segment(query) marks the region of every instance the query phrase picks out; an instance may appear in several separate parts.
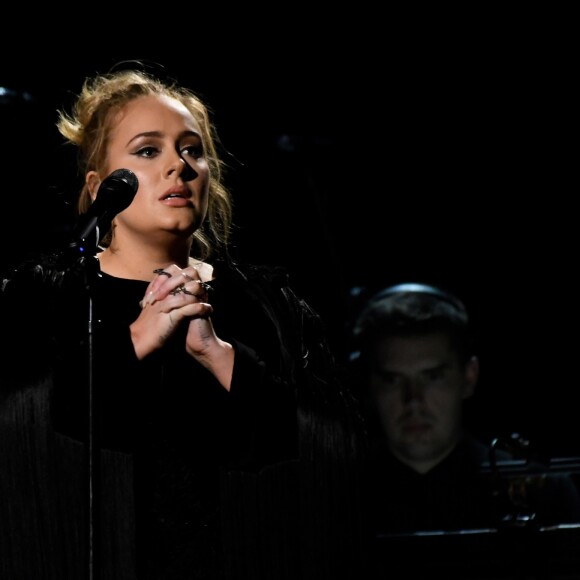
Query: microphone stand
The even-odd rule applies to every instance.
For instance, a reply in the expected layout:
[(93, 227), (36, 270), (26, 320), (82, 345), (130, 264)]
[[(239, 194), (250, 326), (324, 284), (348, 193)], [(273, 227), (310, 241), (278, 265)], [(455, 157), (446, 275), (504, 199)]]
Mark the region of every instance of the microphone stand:
[(84, 270), (87, 274), (85, 281), (88, 295), (88, 317), (87, 321), (88, 349), (88, 440), (87, 450), (88, 482), (88, 558), (89, 580), (95, 580), (99, 579), (100, 549), (100, 507), (101, 489), (100, 466), (101, 460), (99, 431), (100, 427), (100, 406), (97, 400), (97, 392), (94, 386), (94, 334), (96, 321), (93, 316), (93, 308), (92, 283), (99, 271), (99, 264), (96, 255), (90, 257), (88, 267)]
[[(101, 540), (100, 518), (101, 504), (101, 463), (100, 440), (100, 403), (94, 379), (95, 349), (95, 333), (98, 321), (94, 319), (94, 302), (93, 298), (94, 284), (100, 273), (99, 262), (96, 255), (98, 234), (79, 241), (72, 242), (68, 249), (78, 256), (74, 263), (81, 265), (84, 291), (87, 298), (86, 356), (87, 382), (87, 441), (85, 449), (85, 463), (87, 471), (86, 503), (87, 511), (87, 558), (88, 580), (97, 580), (100, 576), (101, 548), (100, 544)], [(87, 241), (94, 238), (94, 241)]]
[(111, 228), (114, 217), (130, 205), (138, 189), (138, 179), (132, 171), (122, 168), (114, 171), (102, 181), (99, 187), (96, 198), (88, 210), (77, 223), (73, 232), (73, 240), (69, 246), (69, 251), (75, 260), (83, 265), (83, 280), (87, 298), (87, 364), (88, 414), (86, 459), (88, 478), (87, 494), (88, 522), (88, 580), (97, 580), (100, 574), (101, 554), (101, 537), (100, 521), (102, 497), (101, 492), (101, 457), (100, 440), (101, 418), (101, 404), (94, 380), (94, 362), (95, 356), (94, 337), (97, 323), (94, 319), (94, 309), (93, 298), (94, 282), (100, 274), (100, 266), (96, 255), (99, 244), (105, 235)]

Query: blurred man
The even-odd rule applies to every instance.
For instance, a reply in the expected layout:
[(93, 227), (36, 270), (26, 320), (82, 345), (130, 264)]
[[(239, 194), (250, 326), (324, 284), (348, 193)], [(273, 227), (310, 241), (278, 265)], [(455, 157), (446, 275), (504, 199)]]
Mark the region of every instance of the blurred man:
[(580, 521), (580, 503), (577, 490), (569, 477), (551, 475), (547, 485), (515, 485), (495, 477), (491, 467), (496, 459), (500, 463), (513, 459), (509, 453), (488, 446), (466, 431), (463, 424), (464, 402), (473, 395), (478, 380), (479, 366), (469, 325), (468, 313), (460, 300), (441, 289), (423, 284), (405, 283), (385, 289), (367, 303), (356, 321), (353, 331), (357, 347), (357, 373), (364, 386), (364, 399), (370, 437), (369, 509), (376, 534), (383, 534), (429, 530), (449, 530), (493, 528), (511, 520), (547, 524)]

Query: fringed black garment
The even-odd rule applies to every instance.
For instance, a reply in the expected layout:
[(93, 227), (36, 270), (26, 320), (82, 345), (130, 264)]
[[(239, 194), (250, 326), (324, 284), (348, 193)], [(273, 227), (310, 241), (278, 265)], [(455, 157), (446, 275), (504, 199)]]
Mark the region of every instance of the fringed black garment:
[[(92, 285), (93, 327), (93, 388), (98, 395), (96, 413), (99, 447), (97, 569), (102, 580), (278, 579), (301, 580), (359, 576), (363, 544), (359, 486), (362, 432), (356, 407), (344, 389), (319, 317), (289, 289), (286, 273), (264, 268), (245, 268), (218, 261), (210, 292), (217, 335), (235, 345), (236, 355), (232, 387), (228, 394), (204, 368), (185, 353), (183, 333), (178, 333), (164, 348), (141, 362), (134, 355), (128, 326), (137, 316), (147, 283), (98, 274)], [(2, 580), (82, 580), (87, 577), (88, 546), (87, 459), (87, 297), (83, 284), (83, 260), (63, 269), (57, 255), (18, 268), (3, 280), (1, 299), (2, 327), (5, 345), (0, 390), (0, 574)]]

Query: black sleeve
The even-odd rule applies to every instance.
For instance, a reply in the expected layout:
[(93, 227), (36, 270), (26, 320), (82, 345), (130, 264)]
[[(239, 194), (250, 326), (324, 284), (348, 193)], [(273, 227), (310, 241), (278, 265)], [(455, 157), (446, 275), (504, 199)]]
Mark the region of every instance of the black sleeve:
[(235, 351), (235, 358), (230, 395), (234, 404), (236, 427), (232, 432), (237, 439), (236, 446), (240, 449), (239, 456), (243, 458), (242, 463), (249, 467), (258, 468), (270, 463), (295, 458), (297, 453), (296, 403), (292, 386), (269, 372), (267, 365), (252, 348), (240, 342), (232, 341)]

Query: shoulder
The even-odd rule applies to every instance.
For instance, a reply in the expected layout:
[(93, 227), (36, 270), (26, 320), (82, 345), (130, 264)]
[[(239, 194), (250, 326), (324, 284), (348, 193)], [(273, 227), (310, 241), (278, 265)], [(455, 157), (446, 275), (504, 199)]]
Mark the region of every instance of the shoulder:
[(46, 278), (48, 274), (57, 270), (59, 261), (59, 254), (41, 254), (34, 256), (28, 257), (6, 271), (2, 273), (2, 282), (0, 289), (3, 292), (10, 288), (13, 283), (23, 282), (29, 283), (33, 280), (41, 280)]
[(290, 275), (288, 270), (282, 266), (233, 261), (227, 262), (219, 260), (214, 265), (217, 274), (226, 272), (240, 276), (249, 281), (265, 283), (274, 286), (287, 286), (290, 282)]
[(480, 439), (472, 434), (464, 431), (456, 450), (456, 454), (468, 460), (471, 464), (479, 466), (484, 470), (491, 469), (492, 461), (499, 463), (506, 462), (510, 462), (514, 459), (513, 455), (502, 449), (495, 448), (491, 443), (485, 443)]
[(290, 284), (290, 277), (288, 271), (281, 267), (265, 265), (227, 261), (215, 261), (213, 266), (214, 277), (211, 283), (217, 286), (244, 293), (261, 301), (277, 301), (293, 294)]
[(298, 341), (298, 337), (319, 336), (324, 332), (323, 322), (320, 316), (310, 305), (304, 297), (298, 295), (292, 287), (289, 271), (283, 267), (250, 263), (215, 261), (214, 266), (215, 277), (212, 283), (216, 289), (220, 288), (228, 296), (235, 294), (236, 301), (241, 299), (241, 296), (255, 304), (273, 320), (280, 330), (284, 327), (287, 331), (286, 336)]

